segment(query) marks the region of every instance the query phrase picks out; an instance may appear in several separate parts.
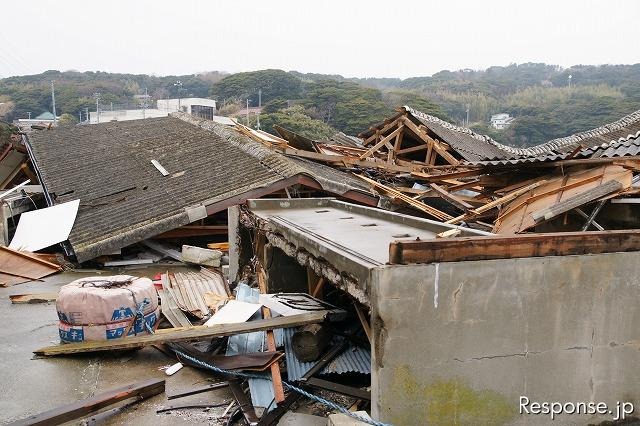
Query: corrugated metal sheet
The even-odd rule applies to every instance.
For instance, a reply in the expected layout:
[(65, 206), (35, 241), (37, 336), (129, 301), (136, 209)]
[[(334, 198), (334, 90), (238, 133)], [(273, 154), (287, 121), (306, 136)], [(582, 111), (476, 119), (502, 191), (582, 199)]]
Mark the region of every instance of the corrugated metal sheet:
[[(320, 374), (342, 374), (351, 372), (365, 374), (371, 374), (371, 351), (349, 344), (346, 349), (322, 370)], [(315, 362), (302, 362), (298, 360), (293, 352), (291, 339), (297, 328), (287, 328), (283, 330), (284, 337), (285, 357), (287, 364), (287, 370), (289, 381), (297, 381), (315, 365)], [(343, 338), (340, 337), (334, 337), (333, 344)]]
[[(256, 352), (264, 350), (266, 346), (265, 341), (266, 333), (263, 331), (230, 336), (228, 340), (226, 355), (232, 355), (250, 353)], [(251, 396), (252, 404), (257, 407), (268, 407), (269, 411), (277, 407), (274, 398), (274, 393), (270, 373), (266, 372), (256, 374), (260, 375), (264, 375), (264, 379), (260, 379), (252, 378), (248, 380)], [(258, 303), (259, 299), (259, 291), (250, 287), (244, 283), (240, 283), (237, 288), (236, 300), (252, 303)], [(250, 318), (250, 321), (262, 319), (262, 314), (260, 310)]]

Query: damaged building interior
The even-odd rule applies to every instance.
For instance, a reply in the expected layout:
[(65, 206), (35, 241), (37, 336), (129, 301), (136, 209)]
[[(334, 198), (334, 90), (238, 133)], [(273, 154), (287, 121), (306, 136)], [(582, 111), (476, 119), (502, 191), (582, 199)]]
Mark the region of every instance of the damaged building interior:
[[(234, 119), (224, 124), (178, 112), (167, 117), (43, 129), (15, 135), (0, 150), (0, 286), (5, 343), (1, 365), (5, 382), (24, 384), (0, 404), (0, 411), (15, 424), (57, 424), (80, 420), (158, 425), (218, 421), (228, 424), (518, 424), (517, 400), (522, 394), (538, 400), (640, 402), (636, 296), (640, 296), (640, 154), (640, 110), (600, 127), (527, 148), (512, 148), (404, 105), (390, 117), (355, 136), (340, 134), (317, 141), (277, 126), (277, 135), (246, 127)], [(571, 416), (587, 424), (608, 420), (604, 415)]]

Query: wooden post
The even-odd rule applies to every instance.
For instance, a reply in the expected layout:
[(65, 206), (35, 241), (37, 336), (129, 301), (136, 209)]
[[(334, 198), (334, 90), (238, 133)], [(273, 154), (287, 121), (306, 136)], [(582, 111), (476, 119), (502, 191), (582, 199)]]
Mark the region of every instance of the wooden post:
[[(274, 362), (270, 367), (274, 391), (275, 400), (279, 403), (283, 402), (285, 398), (283, 386), (278, 362)], [(265, 293), (267, 292), (266, 281), (261, 263), (257, 263), (256, 270), (260, 292)], [(267, 347), (269, 351), (276, 351), (275, 337), (273, 330), (267, 330), (266, 333)], [(271, 313), (270, 309), (266, 307), (262, 307), (262, 311), (264, 319), (271, 319)]]

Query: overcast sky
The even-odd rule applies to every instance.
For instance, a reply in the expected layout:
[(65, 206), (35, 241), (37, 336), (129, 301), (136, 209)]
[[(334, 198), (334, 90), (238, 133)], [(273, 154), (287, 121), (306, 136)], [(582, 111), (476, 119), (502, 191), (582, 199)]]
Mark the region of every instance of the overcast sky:
[(640, 16), (640, 0), (579, 1), (553, 0), (508, 1), (504, 0), (472, 1), (357, 1), (351, 0), (329, 1), (256, 1), (132, 0), (82, 1), (8, 0), (3, 3), (0, 30), (0, 77), (39, 73), (47, 69), (160, 74), (185, 74), (216, 70), (233, 72), (272, 68), (362, 77), (405, 77), (430, 75), (443, 69), (483, 69), (489, 66), (528, 62), (542, 62), (567, 66), (577, 64), (640, 63), (637, 20)]

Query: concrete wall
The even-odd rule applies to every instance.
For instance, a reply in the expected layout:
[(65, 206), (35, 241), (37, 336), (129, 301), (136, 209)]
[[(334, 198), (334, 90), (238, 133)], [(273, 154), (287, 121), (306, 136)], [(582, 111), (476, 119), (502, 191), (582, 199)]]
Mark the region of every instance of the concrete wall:
[[(616, 253), (610, 254), (449, 263), (384, 267), (373, 271), (371, 303), (374, 334), (372, 392), (373, 418), (398, 424), (546, 424), (551, 422), (547, 415), (518, 415), (519, 396), (527, 396), (532, 401), (586, 402), (603, 401), (612, 406), (617, 401), (633, 401), (640, 410), (640, 310), (640, 253)], [(582, 424), (611, 418), (574, 415), (559, 419), (556, 424)]]
[[(137, 119), (164, 117), (168, 116), (169, 112), (164, 110), (154, 109), (137, 109), (133, 110), (100, 110), (99, 122), (104, 123), (109, 122), (114, 120), (118, 121), (139, 120)], [(94, 111), (90, 111), (90, 123), (94, 124), (98, 123), (98, 114)]]

